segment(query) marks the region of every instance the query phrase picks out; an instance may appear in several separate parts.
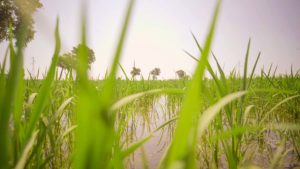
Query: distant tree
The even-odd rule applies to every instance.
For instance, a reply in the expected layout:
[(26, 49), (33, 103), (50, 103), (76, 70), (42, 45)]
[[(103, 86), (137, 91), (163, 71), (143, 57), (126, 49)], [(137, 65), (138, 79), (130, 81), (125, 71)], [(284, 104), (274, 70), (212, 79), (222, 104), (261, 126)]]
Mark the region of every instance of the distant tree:
[(11, 23), (13, 35), (14, 40), (15, 39), (16, 39), (17, 32), (19, 32), (21, 28), (22, 23), (26, 20), (28, 24), (26, 28), (27, 30), (26, 44), (34, 38), (34, 35), (35, 31), (33, 25), (34, 25), (34, 21), (32, 17), (32, 16), (38, 9), (42, 7), (42, 5), (39, 0), (0, 0), (0, 42), (1, 42), (8, 39), (9, 37), (9, 26)]
[(93, 50), (86, 46), (84, 46), (81, 44), (80, 44), (75, 47), (73, 47), (72, 51), (67, 53), (65, 53), (59, 57), (58, 62), (58, 67), (60, 67), (62, 69), (60, 74), (60, 78), (61, 78), (63, 71), (66, 70), (71, 71), (76, 68), (77, 60), (78, 56), (78, 52), (79, 48), (84, 47), (86, 47), (88, 52), (88, 65), (90, 70), (91, 65), (95, 60), (95, 55)]
[(141, 72), (140, 68), (137, 68), (134, 66), (131, 72), (130, 72), (132, 76), (132, 79), (135, 79), (135, 75), (136, 76), (141, 74)]
[(176, 75), (177, 75), (179, 79), (183, 79), (187, 77), (186, 72), (182, 70), (178, 70), (177, 72), (176, 70)]
[(160, 68), (155, 68), (150, 72), (150, 76), (151, 75), (153, 80), (156, 80), (157, 78), (157, 76), (159, 76), (161, 72)]
[(72, 51), (71, 52), (74, 57), (75, 55), (75, 59), (79, 58), (78, 57), (78, 52), (81, 47), (86, 48), (87, 48), (88, 54), (88, 59), (89, 69), (91, 65), (95, 60), (95, 55), (93, 50), (86, 46), (82, 44), (78, 44), (80, 45), (77, 45), (77, 47), (73, 47)]
[(62, 68), (63, 69), (72, 69), (74, 67), (75, 63), (74, 64), (75, 59), (72, 53), (66, 53), (62, 55), (58, 58), (58, 67)]
[(66, 53), (62, 55), (58, 58), (58, 67), (62, 68), (61, 69), (59, 77), (59, 79), (61, 79), (63, 74), (64, 70), (68, 70), (71, 74), (73, 68), (75, 64), (74, 62), (75, 60), (72, 55), (72, 53)]

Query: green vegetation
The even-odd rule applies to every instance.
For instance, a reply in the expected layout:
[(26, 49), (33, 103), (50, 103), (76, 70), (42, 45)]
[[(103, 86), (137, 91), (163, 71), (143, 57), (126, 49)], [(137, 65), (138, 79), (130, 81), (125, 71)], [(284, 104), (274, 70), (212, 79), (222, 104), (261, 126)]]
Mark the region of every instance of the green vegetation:
[[(131, 168), (136, 152), (141, 151), (140, 157), (143, 169), (153, 166), (147, 154), (146, 144), (160, 135), (159, 143), (168, 142), (164, 148), (159, 163), (155, 168), (167, 169), (182, 168), (190, 169), (199, 168), (282, 168), (287, 165), (299, 165), (300, 157), (300, 103), (300, 75), (292, 69), (290, 74), (277, 76), (272, 71), (272, 66), (266, 73), (263, 69), (260, 76), (254, 74), (260, 53), (252, 67), (247, 64), (250, 58), (251, 41), (248, 43), (244, 67), (243, 76), (234, 70), (227, 77), (213, 52), (210, 51), (222, 1), (218, 1), (203, 49), (194, 34), (193, 36), (200, 53), (200, 59), (187, 52), (186, 53), (198, 63), (194, 73), (190, 79), (186, 78), (186, 73), (182, 70), (176, 72), (180, 79), (160, 81), (155, 79), (160, 73), (159, 67), (151, 71), (152, 79), (135, 81), (134, 77), (140, 74), (135, 65), (132, 73), (132, 80), (128, 79), (125, 70), (119, 65), (135, 1), (131, 0), (129, 4), (111, 66), (105, 79), (94, 81), (88, 78), (89, 66), (91, 62), (89, 50), (86, 46), (86, 36), (85, 17), (82, 18), (82, 42), (76, 49), (76, 62), (63, 79), (58, 72), (60, 45), (59, 24), (58, 20), (55, 32), (56, 43), (51, 65), (45, 78), (40, 80), (32, 74), (30, 79), (24, 79), (23, 60), (23, 52), (29, 30), (21, 29), (18, 33), (16, 46), (12, 40), (12, 30), (10, 26), (10, 38), (9, 51), (0, 65), (0, 165), (1, 169), (15, 168), (19, 169), (28, 168)], [(214, 72), (208, 60), (211, 54), (218, 67), (218, 71)], [(115, 79), (119, 69), (123, 71), (126, 80)], [(6, 57), (10, 58), (9, 71), (6, 75)], [(22, 23), (21, 28), (25, 28), (30, 24), (26, 21)], [(211, 80), (205, 77), (206, 70), (211, 75)], [(73, 67), (76, 72), (76, 76), (72, 75)]]

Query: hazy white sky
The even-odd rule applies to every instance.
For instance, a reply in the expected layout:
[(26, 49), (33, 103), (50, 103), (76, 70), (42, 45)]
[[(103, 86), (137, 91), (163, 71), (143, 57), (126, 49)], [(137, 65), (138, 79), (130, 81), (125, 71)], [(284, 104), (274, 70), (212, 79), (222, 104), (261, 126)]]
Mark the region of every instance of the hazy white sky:
[[(300, 0), (224, 0), (222, 6), (214, 43), (213, 49), (221, 64), (227, 72), (235, 67), (242, 69), (248, 38), (252, 37), (252, 47), (250, 53), (250, 65), (252, 66), (258, 52), (263, 51), (258, 67), (269, 67), (271, 63), (278, 66), (278, 73), (289, 72), (291, 64), (296, 69), (300, 69)], [(161, 78), (174, 78), (176, 70), (182, 69), (192, 74), (196, 63), (183, 52), (184, 49), (198, 56), (197, 48), (190, 33), (194, 32), (199, 40), (203, 45), (216, 1), (212, 0), (137, 0), (121, 63), (129, 74), (135, 60), (135, 64), (142, 69), (142, 73), (146, 78), (150, 70), (156, 67), (160, 67), (162, 72)], [(44, 69), (49, 66), (54, 49), (54, 27), (56, 16), (60, 17), (60, 27), (63, 47), (61, 53), (69, 51), (80, 42), (80, 0), (41, 0), (44, 6), (35, 15), (36, 22), (35, 26), (36, 30), (35, 39), (27, 46), (25, 57), (25, 67), (32, 70), (32, 56), (36, 61), (35, 66)], [(99, 73), (102, 78), (106, 69), (109, 65), (117, 42), (126, 7), (128, 0), (90, 0), (88, 7), (88, 44), (95, 52), (96, 60), (92, 67), (92, 74), (96, 77)], [(0, 59), (2, 59), (5, 48), (5, 43), (0, 46), (1, 51)]]

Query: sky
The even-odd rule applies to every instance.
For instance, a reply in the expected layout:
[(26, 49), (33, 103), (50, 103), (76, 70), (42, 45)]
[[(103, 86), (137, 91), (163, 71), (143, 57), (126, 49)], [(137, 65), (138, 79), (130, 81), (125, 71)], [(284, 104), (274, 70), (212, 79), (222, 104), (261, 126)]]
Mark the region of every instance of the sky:
[[(227, 74), (234, 68), (242, 71), (248, 41), (250, 37), (252, 41), (249, 62), (251, 68), (259, 52), (263, 52), (258, 65), (257, 73), (263, 67), (267, 70), (272, 63), (274, 70), (277, 65), (277, 74), (283, 74), (289, 72), (292, 64), (295, 71), (300, 68), (300, 0), (223, 0), (212, 49)], [(135, 6), (122, 57), (121, 64), (129, 74), (134, 64), (141, 69), (144, 77), (148, 77), (149, 71), (158, 66), (161, 70), (160, 79), (166, 79), (175, 78), (175, 72), (181, 68), (189, 74), (193, 74), (196, 63), (182, 51), (186, 50), (199, 58), (199, 52), (190, 32), (195, 34), (201, 44), (204, 43), (216, 2), (215, 0), (137, 0)], [(34, 14), (36, 34), (34, 40), (30, 42), (25, 51), (25, 68), (31, 71), (46, 70), (50, 64), (54, 49), (54, 30), (56, 17), (59, 17), (62, 46), (61, 54), (69, 51), (80, 42), (80, 30), (81, 0), (41, 0), (43, 7)], [(127, 5), (128, 0), (84, 0), (88, 7), (87, 24), (88, 46), (95, 51), (96, 60), (92, 66), (90, 74), (94, 77), (103, 77), (111, 62), (115, 50)], [(2, 60), (7, 44), (3, 42), (0, 46), (0, 60)], [(33, 57), (35, 61), (33, 69)], [(120, 70), (119, 75), (123, 75)]]

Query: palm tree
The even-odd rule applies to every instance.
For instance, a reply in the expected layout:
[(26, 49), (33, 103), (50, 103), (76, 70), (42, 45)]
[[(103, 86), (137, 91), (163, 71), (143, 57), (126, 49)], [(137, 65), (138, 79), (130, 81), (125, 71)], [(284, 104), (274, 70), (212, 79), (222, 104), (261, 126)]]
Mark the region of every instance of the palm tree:
[(157, 76), (159, 76), (161, 72), (160, 68), (154, 68), (150, 73), (151, 76), (152, 74), (152, 79), (155, 80), (157, 79)]

